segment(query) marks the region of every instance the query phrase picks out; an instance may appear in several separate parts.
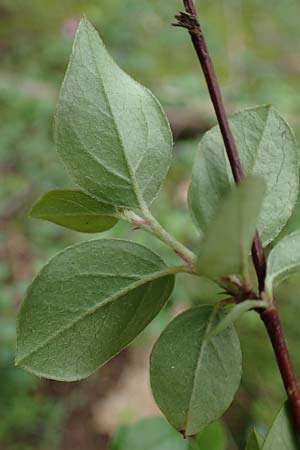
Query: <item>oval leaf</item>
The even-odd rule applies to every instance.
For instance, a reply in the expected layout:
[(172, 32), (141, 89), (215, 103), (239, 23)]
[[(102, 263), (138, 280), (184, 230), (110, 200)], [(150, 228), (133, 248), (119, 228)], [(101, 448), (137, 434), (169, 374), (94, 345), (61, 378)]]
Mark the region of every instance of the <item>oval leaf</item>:
[(276, 417), (266, 438), (263, 446), (263, 450), (299, 450), (300, 446), (300, 441), (294, 430), (293, 421), (290, 415), (289, 410), (287, 402), (281, 409)]
[[(230, 120), (230, 124), (237, 146), (242, 165), (246, 175), (253, 174), (263, 178), (267, 187), (267, 192), (258, 224), (258, 228), (264, 245), (272, 241), (286, 223), (290, 216), (296, 201), (299, 187), (299, 154), (293, 133), (282, 117), (269, 105), (245, 110), (234, 115)], [(200, 147), (194, 165), (189, 193), (189, 206), (196, 223), (202, 231), (206, 231), (220, 206), (224, 195), (228, 192), (233, 181), (230, 167), (218, 126), (214, 128), (206, 133), (200, 143)]]
[(103, 239), (84, 243), (71, 247), (54, 257), (42, 270), (30, 287), (19, 314), (17, 332), (17, 346), (16, 363), (38, 375), (59, 380), (71, 381), (86, 377), (118, 353), (136, 337), (164, 306), (172, 291), (174, 283), (174, 277), (159, 256), (141, 245), (123, 240)]
[(257, 224), (258, 217), (262, 204), (265, 192), (264, 182), (258, 178), (250, 177), (241, 183), (238, 187), (234, 187), (232, 192), (228, 194), (210, 227), (203, 239), (200, 243), (197, 262), (197, 269), (200, 274), (215, 279), (233, 274), (244, 275), (247, 279), (248, 267), (248, 259)]
[(46, 220), (73, 230), (86, 233), (93, 233), (106, 231), (114, 226), (118, 222), (116, 210), (113, 206), (107, 204), (101, 203), (80, 191), (62, 190), (56, 190), (45, 193), (34, 205), (30, 213), (31, 217), (39, 219)]
[(172, 138), (167, 120), (159, 104), (152, 94), (122, 71), (111, 58), (97, 32), (87, 20), (83, 18), (77, 33), (70, 62), (60, 95), (57, 108), (55, 123), (55, 139), (58, 151), (73, 179), (83, 190), (102, 202), (137, 209), (143, 202), (150, 203), (155, 197), (165, 179), (171, 160)]
[(250, 435), (247, 443), (246, 450), (262, 450), (263, 440), (263, 438), (255, 431), (257, 430), (253, 430)]
[(273, 287), (277, 285), (294, 272), (300, 269), (300, 229), (279, 241), (269, 254), (267, 267), (266, 288), (271, 295), (272, 293)]
[(223, 313), (211, 306), (206, 305), (196, 308), (190, 309), (173, 320), (161, 335), (154, 347), (151, 357), (151, 365), (150, 369), (152, 390), (156, 401), (169, 422), (179, 431), (188, 436), (197, 434), (210, 423), (219, 418), (230, 405), (239, 385), (241, 376), (241, 352), (238, 338), (233, 327), (229, 327), (219, 334), (208, 340), (206, 338), (207, 334), (222, 319)]

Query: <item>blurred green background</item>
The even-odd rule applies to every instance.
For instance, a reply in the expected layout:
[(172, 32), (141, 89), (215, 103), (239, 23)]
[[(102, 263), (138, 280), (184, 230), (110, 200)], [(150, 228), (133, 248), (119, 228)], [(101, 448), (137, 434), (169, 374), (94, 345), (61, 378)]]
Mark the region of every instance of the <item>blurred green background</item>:
[[(4, 450), (107, 450), (109, 436), (119, 425), (131, 423), (143, 416), (159, 414), (152, 403), (147, 380), (147, 356), (153, 342), (172, 315), (188, 305), (212, 300), (215, 287), (209, 284), (199, 292), (199, 287), (184, 278), (180, 279), (170, 305), (136, 341), (131, 349), (124, 352), (87, 381), (68, 384), (40, 380), (13, 366), (16, 312), (30, 281), (47, 259), (65, 246), (88, 238), (47, 223), (40, 223), (26, 217), (32, 203), (44, 190), (72, 186), (55, 152), (52, 136), (52, 119), (59, 88), (63, 78), (79, 18), (85, 14), (99, 30), (108, 48), (120, 65), (134, 77), (152, 89), (168, 113), (175, 137), (174, 160), (164, 191), (154, 205), (156, 215), (168, 230), (193, 247), (198, 236), (186, 209), (186, 195), (191, 167), (200, 135), (215, 122), (205, 86), (188, 37), (184, 31), (170, 27), (174, 14), (182, 8), (180, 0), (63, 0), (0, 0), (0, 283), (0, 448)], [(199, 0), (197, 5), (222, 88), (228, 111), (232, 112), (247, 106), (266, 103), (272, 103), (291, 124), (299, 137), (300, 131), (300, 63), (299, 42), (300, 4), (298, 0), (286, 0), (281, 2), (250, 0)], [(285, 397), (269, 343), (257, 316), (250, 312), (239, 325), (244, 357), (244, 372), (242, 385), (234, 403), (224, 418), (229, 450), (241, 449), (251, 426), (256, 425), (263, 434)], [(278, 293), (278, 300), (295, 368), (299, 369), (299, 279), (295, 276), (288, 284), (282, 285)], [(147, 242), (167, 258), (173, 258), (159, 243), (124, 224), (120, 224), (108, 234)], [(299, 204), (284, 232), (300, 227)]]

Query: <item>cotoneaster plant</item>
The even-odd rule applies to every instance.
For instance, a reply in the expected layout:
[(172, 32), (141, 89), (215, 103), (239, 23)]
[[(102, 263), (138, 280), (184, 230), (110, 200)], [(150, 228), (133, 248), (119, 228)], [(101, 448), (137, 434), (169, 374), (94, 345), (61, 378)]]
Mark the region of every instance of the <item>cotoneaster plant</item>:
[[(114, 449), (135, 448), (131, 440), (149, 430), (149, 442), (144, 441), (143, 449), (176, 448), (180, 449), (201, 448), (199, 434), (210, 424), (220, 418), (232, 402), (240, 383), (242, 361), (240, 345), (233, 323), (245, 312), (255, 309), (264, 323), (272, 343), (289, 401), (283, 406), (264, 441), (254, 430), (246, 450), (295, 450), (299, 448), (300, 410), (299, 391), (289, 357), (274, 298), (274, 287), (300, 267), (300, 230), (275, 244), (266, 262), (263, 248), (277, 237), (291, 215), (298, 195), (299, 177), (299, 153), (292, 131), (281, 116), (270, 106), (255, 107), (237, 113), (228, 121), (212, 64), (192, 1), (184, 0), (185, 12), (178, 15), (176, 25), (187, 28), (202, 66), (219, 124), (204, 135), (199, 146), (189, 188), (189, 209), (199, 231), (199, 243), (194, 253), (169, 234), (152, 215), (150, 207), (165, 181), (172, 157), (172, 138), (169, 125), (161, 106), (151, 93), (121, 70), (111, 58), (93, 26), (84, 18), (80, 24), (55, 115), (55, 140), (58, 152), (69, 174), (80, 190), (57, 190), (46, 193), (33, 207), (31, 215), (80, 232), (99, 233), (108, 230), (121, 219), (156, 236), (182, 259), (182, 264), (170, 267), (152, 250), (134, 242), (115, 239), (97, 239), (70, 247), (55, 256), (41, 271), (29, 288), (18, 317), (16, 363), (39, 376), (57, 380), (72, 381), (87, 377), (126, 347), (152, 320), (166, 304), (172, 292), (176, 274), (182, 273), (199, 278), (199, 291), (204, 276), (218, 283), (228, 298), (224, 301), (192, 308), (177, 316), (161, 334), (152, 351), (150, 372), (153, 395), (162, 412), (174, 429), (192, 440), (186, 440), (159, 420), (143, 424), (125, 438), (112, 444)], [(168, 429), (167, 447), (159, 446), (159, 435), (165, 440)], [(257, 275), (257, 283), (250, 275), (253, 266)], [(149, 445), (157, 432), (156, 446)]]

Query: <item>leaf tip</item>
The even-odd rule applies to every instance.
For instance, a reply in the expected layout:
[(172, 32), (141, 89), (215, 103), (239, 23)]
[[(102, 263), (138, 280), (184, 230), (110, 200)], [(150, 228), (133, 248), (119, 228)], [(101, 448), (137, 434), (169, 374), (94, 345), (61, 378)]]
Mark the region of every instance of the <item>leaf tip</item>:
[(179, 433), (184, 437), (182, 438), (187, 439), (187, 437), (186, 430), (179, 430)]
[(78, 31), (81, 30), (88, 32), (90, 31), (94, 32), (96, 31), (94, 27), (85, 14), (84, 14), (81, 19), (78, 27)]

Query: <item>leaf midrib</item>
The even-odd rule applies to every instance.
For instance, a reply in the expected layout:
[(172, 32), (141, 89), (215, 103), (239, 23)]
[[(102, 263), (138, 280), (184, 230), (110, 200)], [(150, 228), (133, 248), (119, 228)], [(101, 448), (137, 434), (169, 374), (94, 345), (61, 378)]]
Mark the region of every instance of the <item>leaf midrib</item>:
[(189, 425), (188, 426), (190, 411), (191, 409), (194, 396), (196, 380), (198, 372), (199, 372), (203, 357), (204, 352), (207, 345), (209, 341), (205, 338), (208, 335), (212, 325), (213, 321), (214, 318), (217, 312), (217, 311), (214, 307), (211, 314), (206, 327), (203, 333), (203, 338), (198, 355), (198, 359), (193, 378), (192, 383), (192, 389), (191, 391), (189, 404), (187, 410), (185, 424), (185, 430), (187, 430)]
[[(135, 174), (129, 162), (126, 152), (126, 148), (120, 131), (115, 119), (115, 116), (111, 105), (109, 101), (109, 97), (106, 90), (105, 84), (104, 84), (101, 72), (99, 69), (93, 50), (90, 33), (89, 26), (88, 28), (85, 24), (87, 33), (89, 45), (94, 63), (102, 85), (105, 98), (112, 118), (112, 122), (116, 132), (122, 151), (124, 159), (126, 163), (127, 169), (132, 182), (133, 189), (138, 203), (143, 210), (144, 200), (142, 194), (139, 190), (139, 187), (136, 179)], [(111, 61), (115, 64), (113, 60)]]
[(110, 296), (106, 299), (97, 304), (92, 307), (87, 309), (85, 312), (75, 319), (50, 336), (43, 342), (38, 345), (31, 351), (26, 355), (21, 358), (16, 357), (16, 364), (20, 365), (27, 359), (31, 357), (31, 356), (45, 347), (63, 333), (76, 325), (90, 315), (95, 313), (102, 307), (106, 306), (106, 305), (115, 301), (119, 298), (125, 295), (129, 292), (142, 286), (145, 284), (158, 279), (164, 277), (174, 274), (175, 267), (171, 267), (161, 271), (155, 272), (129, 285)]

